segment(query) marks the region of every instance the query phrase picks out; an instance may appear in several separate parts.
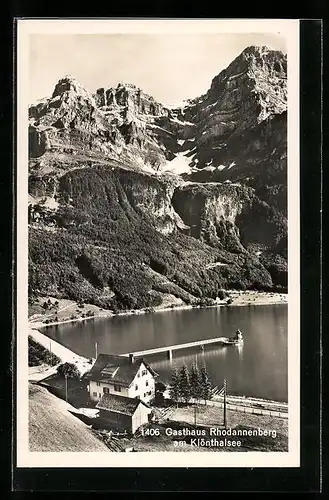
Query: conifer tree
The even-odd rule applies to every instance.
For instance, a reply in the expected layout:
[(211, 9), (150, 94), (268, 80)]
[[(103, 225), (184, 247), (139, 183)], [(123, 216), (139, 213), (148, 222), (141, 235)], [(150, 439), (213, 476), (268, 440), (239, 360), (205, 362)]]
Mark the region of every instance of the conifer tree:
[(191, 393), (191, 397), (197, 400), (198, 401), (202, 396), (202, 390), (201, 377), (200, 372), (196, 363), (193, 363), (191, 368), (189, 377), (190, 381)]
[(172, 373), (170, 386), (169, 391), (170, 397), (174, 402), (178, 403), (178, 402), (180, 398), (180, 377), (177, 369), (175, 367)]
[(187, 368), (186, 364), (183, 364), (180, 369), (179, 374), (179, 391), (180, 395), (186, 404), (188, 402), (191, 397), (191, 388), (190, 384), (188, 368)]
[(209, 375), (206, 369), (205, 364), (201, 369), (200, 374), (201, 392), (201, 396), (204, 400), (206, 403), (206, 400), (210, 399), (212, 386)]

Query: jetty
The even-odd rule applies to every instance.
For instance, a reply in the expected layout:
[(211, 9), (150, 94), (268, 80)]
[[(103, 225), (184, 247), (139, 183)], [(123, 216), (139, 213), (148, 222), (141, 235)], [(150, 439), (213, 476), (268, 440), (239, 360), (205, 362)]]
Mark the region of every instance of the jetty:
[(150, 349), (128, 353), (122, 354), (119, 356), (130, 357), (132, 363), (136, 358), (154, 354), (162, 353), (166, 352), (168, 359), (172, 360), (172, 352), (178, 350), (182, 349), (186, 349), (200, 346), (202, 349), (206, 345), (212, 344), (227, 345), (240, 345), (242, 342), (242, 340), (238, 340), (235, 338), (221, 337), (216, 338), (206, 339), (192, 342), (179, 344), (170, 346), (166, 346)]

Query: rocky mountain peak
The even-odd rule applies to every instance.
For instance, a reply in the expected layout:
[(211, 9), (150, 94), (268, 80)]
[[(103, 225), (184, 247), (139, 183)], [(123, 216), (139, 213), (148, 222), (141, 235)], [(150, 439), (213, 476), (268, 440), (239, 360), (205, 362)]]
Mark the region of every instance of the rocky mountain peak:
[(54, 90), (52, 94), (52, 99), (63, 94), (66, 92), (70, 92), (78, 94), (87, 97), (91, 97), (87, 91), (80, 83), (76, 78), (70, 75), (66, 75), (65, 77), (60, 79), (55, 86)]
[(263, 74), (267, 74), (271, 77), (286, 78), (287, 68), (287, 55), (281, 51), (272, 49), (267, 46), (260, 46), (258, 47), (249, 47), (241, 54), (249, 64), (249, 69), (255, 69), (255, 67), (262, 70)]
[(134, 84), (120, 83), (116, 87), (112, 87), (107, 89), (103, 88), (97, 89), (95, 96), (97, 106), (105, 111), (117, 110), (118, 107), (124, 108), (134, 114), (145, 115), (162, 116), (168, 114), (168, 110), (151, 96), (144, 92)]
[[(239, 55), (235, 58), (229, 66), (213, 78), (210, 89), (208, 93), (221, 92), (225, 85), (229, 89), (234, 89), (242, 82), (252, 90), (252, 83), (256, 81), (269, 80), (268, 83), (272, 83), (276, 80), (286, 80), (287, 68), (287, 55), (280, 51), (274, 50), (265, 45), (263, 46), (252, 46), (248, 47)], [(248, 84), (248, 79), (251, 80)]]
[[(117, 159), (138, 169), (159, 173), (169, 171), (176, 174), (185, 174), (192, 181), (232, 181), (244, 179), (245, 184), (254, 185), (261, 172), (285, 172), (287, 88), (286, 72), (287, 66), (287, 55), (280, 51), (274, 50), (265, 45), (247, 47), (234, 59), (230, 65), (213, 78), (209, 90), (199, 98), (185, 100), (185, 104), (175, 109), (168, 109), (133, 83), (121, 82), (109, 88), (101, 87), (92, 95), (70, 74), (57, 81), (51, 98), (30, 107), (31, 144), (36, 144), (31, 153), (38, 156), (48, 148), (40, 147), (44, 142), (54, 148), (71, 146), (105, 155), (106, 159)], [(42, 134), (47, 134), (47, 141), (43, 138)]]
[(141, 92), (141, 89), (136, 86), (135, 84), (124, 82), (120, 82), (117, 84), (117, 88), (121, 88), (123, 87), (127, 89), (135, 90)]
[(180, 107), (168, 109), (134, 84), (120, 83), (114, 87), (100, 88), (92, 95), (73, 77), (68, 75), (58, 81), (51, 96), (29, 108), (29, 179), (31, 240), (29, 288), (37, 294), (75, 298), (110, 309), (153, 307), (173, 297), (191, 303), (216, 296), (222, 288), (269, 288), (274, 285), (286, 286), (286, 203), (287, 199), (286, 158), (286, 56), (265, 46), (246, 48), (231, 64), (214, 78), (209, 91), (195, 99), (188, 100)]
[(279, 51), (275, 51), (268, 45), (254, 45), (246, 47), (242, 52), (241, 55), (245, 55), (250, 54), (248, 55), (257, 54), (262, 55), (267, 53), (270, 52), (277, 52)]

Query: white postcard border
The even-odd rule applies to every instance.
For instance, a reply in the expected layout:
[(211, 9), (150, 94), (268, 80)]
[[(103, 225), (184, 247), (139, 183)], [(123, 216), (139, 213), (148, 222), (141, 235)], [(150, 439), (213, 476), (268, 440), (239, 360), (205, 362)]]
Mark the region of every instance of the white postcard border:
[[(299, 19), (255, 20), (204, 20), (200, 19), (178, 20), (169, 19), (161, 20), (84, 20), (59, 19), (55, 20), (39, 20), (19, 19), (17, 23), (17, 251), (17, 331), (16, 335), (17, 351), (17, 389), (16, 398), (17, 410), (16, 433), (17, 467), (174, 467), (300, 467), (300, 461), (300, 293), (299, 179)], [(28, 446), (28, 277), (28, 221), (27, 217), (28, 197), (28, 115), (29, 35), (36, 33), (53, 34), (93, 34), (128, 33), (153, 34), (250, 33), (279, 34), (285, 37), (287, 43), (288, 65), (288, 260), (289, 264), (288, 283), (288, 398), (289, 424), (289, 452), (233, 452), (203, 453), (201, 462), (200, 452), (178, 452), (98, 453), (74, 453), (30, 452)]]

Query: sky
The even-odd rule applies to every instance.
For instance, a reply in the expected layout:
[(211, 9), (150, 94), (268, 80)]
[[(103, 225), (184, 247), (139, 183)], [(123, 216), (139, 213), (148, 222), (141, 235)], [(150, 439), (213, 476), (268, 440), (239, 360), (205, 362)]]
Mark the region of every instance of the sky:
[(132, 83), (165, 105), (179, 105), (185, 99), (197, 97), (207, 91), (214, 76), (228, 65), (249, 45), (267, 45), (274, 49), (286, 52), (285, 38), (274, 34), (247, 34), (172, 34), (144, 34), (30, 34), (29, 39), (29, 100), (30, 104), (43, 97), (50, 97), (58, 80), (68, 74), (74, 76), (90, 93), (101, 87), (115, 87), (119, 83)]

